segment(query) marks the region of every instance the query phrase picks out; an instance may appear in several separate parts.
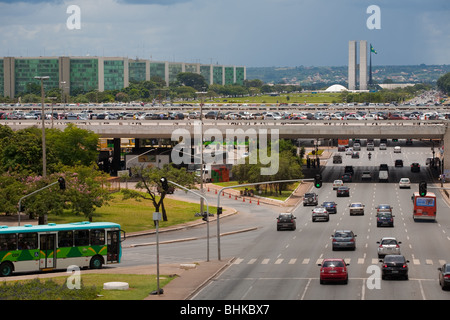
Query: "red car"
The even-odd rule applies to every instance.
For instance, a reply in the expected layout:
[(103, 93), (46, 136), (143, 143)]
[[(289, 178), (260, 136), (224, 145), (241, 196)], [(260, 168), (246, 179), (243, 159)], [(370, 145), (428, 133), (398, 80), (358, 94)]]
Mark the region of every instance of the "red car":
[(320, 273), (320, 284), (324, 284), (327, 281), (338, 281), (342, 282), (347, 285), (348, 281), (348, 273), (347, 268), (348, 264), (342, 259), (324, 259), (321, 264), (317, 265), (321, 266)]

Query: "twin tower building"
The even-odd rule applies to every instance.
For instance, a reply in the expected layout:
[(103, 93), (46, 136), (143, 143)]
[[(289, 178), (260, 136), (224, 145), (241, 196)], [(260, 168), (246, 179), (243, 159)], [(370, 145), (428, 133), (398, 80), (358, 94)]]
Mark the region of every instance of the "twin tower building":
[[(358, 77), (357, 48), (357, 41), (351, 40), (353, 41), (349, 41), (349, 55), (348, 70), (348, 90), (368, 90), (368, 77), (367, 58), (368, 48), (367, 44), (367, 40), (363, 40), (359, 41), (359, 83), (357, 81)], [(357, 84), (359, 84), (358, 88)]]

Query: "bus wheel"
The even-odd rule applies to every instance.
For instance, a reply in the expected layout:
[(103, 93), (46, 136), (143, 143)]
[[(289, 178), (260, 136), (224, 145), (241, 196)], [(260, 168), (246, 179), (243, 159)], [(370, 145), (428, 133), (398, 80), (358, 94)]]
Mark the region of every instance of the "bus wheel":
[(98, 256), (93, 256), (90, 262), (90, 268), (93, 269), (101, 269), (103, 264), (103, 259), (102, 257), (97, 255)]
[(0, 266), (0, 275), (3, 276), (10, 276), (13, 272), (13, 265), (9, 262), (3, 262)]

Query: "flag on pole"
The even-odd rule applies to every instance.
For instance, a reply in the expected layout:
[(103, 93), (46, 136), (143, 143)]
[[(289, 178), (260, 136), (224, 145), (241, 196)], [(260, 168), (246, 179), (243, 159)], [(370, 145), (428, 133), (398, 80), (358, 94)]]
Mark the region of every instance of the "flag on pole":
[(370, 45), (370, 52), (372, 52), (376, 54), (377, 54), (376, 50), (374, 49), (372, 45)]

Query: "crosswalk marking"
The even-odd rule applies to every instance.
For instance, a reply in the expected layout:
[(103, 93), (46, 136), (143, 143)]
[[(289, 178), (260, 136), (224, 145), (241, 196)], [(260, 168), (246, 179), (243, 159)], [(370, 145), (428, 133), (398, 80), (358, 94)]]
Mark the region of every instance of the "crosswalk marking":
[[(294, 265), (298, 264), (307, 265), (311, 263), (311, 258), (305, 258), (301, 259), (293, 258), (288, 259), (280, 258), (273, 260), (266, 258), (262, 259), (252, 258), (245, 263), (248, 265), (259, 264), (264, 265), (268, 265), (271, 263), (277, 265), (285, 264)], [(356, 263), (359, 265), (369, 264), (376, 265), (380, 263), (380, 259), (376, 258), (367, 259), (364, 257), (360, 258), (356, 258)], [(422, 259), (424, 265), (429, 265), (431, 266), (436, 264), (440, 266), (448, 262), (447, 260), (441, 259), (437, 260), (429, 259)], [(242, 258), (236, 258), (233, 264), (238, 265), (244, 263), (246, 259)], [(421, 259), (413, 258), (410, 260), (413, 265), (421, 265)], [(346, 263), (351, 264), (352, 258), (347, 257), (343, 259)], [(323, 258), (321, 257), (316, 260), (316, 264), (322, 264)]]

